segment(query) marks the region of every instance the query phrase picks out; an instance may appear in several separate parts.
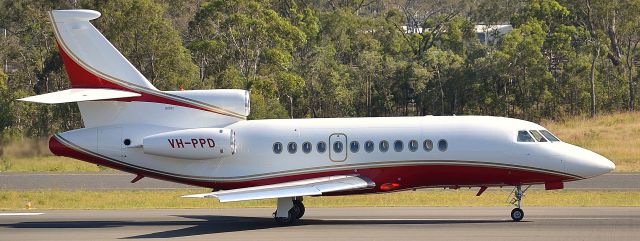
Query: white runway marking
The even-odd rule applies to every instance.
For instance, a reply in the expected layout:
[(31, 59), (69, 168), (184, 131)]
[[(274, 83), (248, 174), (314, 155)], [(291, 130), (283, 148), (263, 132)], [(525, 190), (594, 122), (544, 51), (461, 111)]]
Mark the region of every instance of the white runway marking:
[(41, 215), (45, 213), (0, 213), (0, 216), (30, 216)]

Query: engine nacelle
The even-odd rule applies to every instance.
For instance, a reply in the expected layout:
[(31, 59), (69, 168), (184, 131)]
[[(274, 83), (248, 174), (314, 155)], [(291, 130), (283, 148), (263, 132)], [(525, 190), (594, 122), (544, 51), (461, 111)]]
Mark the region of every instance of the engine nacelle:
[(186, 159), (198, 160), (219, 158), (235, 154), (235, 133), (232, 129), (222, 128), (198, 128), (194, 129), (189, 129), (160, 133), (143, 138), (143, 143), (142, 148), (144, 153), (154, 155), (177, 158)]
[(247, 116), (250, 114), (250, 92), (246, 90), (234, 89), (215, 89), (211, 90), (197, 90), (175, 91), (166, 91), (169, 93), (180, 96), (195, 100), (219, 107), (225, 110), (233, 112), (240, 115)]

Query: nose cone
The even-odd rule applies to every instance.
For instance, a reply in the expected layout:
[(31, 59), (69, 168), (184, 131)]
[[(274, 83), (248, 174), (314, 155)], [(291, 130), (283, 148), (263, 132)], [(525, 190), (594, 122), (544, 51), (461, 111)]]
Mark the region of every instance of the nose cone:
[(615, 164), (607, 158), (589, 150), (572, 145), (566, 144), (565, 151), (566, 160), (565, 167), (569, 173), (573, 173), (577, 175), (585, 178), (589, 178), (611, 172), (615, 169)]
[(591, 163), (591, 167), (594, 171), (595, 175), (592, 176), (595, 176), (605, 174), (610, 172), (614, 170), (615, 169), (615, 165), (613, 162), (606, 158), (596, 153), (592, 152), (593, 155)]

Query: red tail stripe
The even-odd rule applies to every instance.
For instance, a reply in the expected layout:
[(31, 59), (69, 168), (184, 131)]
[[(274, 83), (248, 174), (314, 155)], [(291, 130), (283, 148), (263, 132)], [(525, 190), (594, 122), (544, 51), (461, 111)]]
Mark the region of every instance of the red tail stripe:
[(71, 84), (72, 88), (105, 88), (112, 89), (125, 90), (130, 91), (129, 89), (104, 79), (91, 73), (82, 67), (78, 64), (66, 53), (62, 47), (58, 43), (58, 48)]
[(116, 99), (116, 101), (122, 101), (127, 102), (136, 101), (167, 104), (202, 110), (225, 115), (229, 115), (224, 113), (214, 111), (210, 109), (168, 98), (161, 96), (133, 90), (129, 87), (120, 85), (100, 77), (88, 71), (71, 58), (62, 47), (58, 43), (58, 48), (71, 84), (72, 88), (104, 88), (122, 90), (139, 93), (142, 96), (135, 97)]

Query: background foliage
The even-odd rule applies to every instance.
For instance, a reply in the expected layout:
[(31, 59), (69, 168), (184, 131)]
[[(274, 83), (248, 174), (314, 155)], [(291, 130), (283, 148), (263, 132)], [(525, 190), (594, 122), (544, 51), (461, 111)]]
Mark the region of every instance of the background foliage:
[[(567, 116), (608, 112), (633, 111), (637, 108), (638, 46), (640, 39), (640, 0), (483, 0), (461, 1), (433, 0), (230, 0), (138, 0), (48, 0), (0, 0), (0, 30), (7, 29), (0, 37), (0, 61), (7, 66), (0, 71), (0, 132), (3, 142), (22, 137), (37, 137), (78, 127), (82, 125), (76, 105), (39, 105), (17, 102), (17, 98), (69, 88), (46, 11), (53, 9), (86, 8), (99, 10), (103, 15), (93, 23), (154, 85), (163, 90), (226, 88), (242, 88), (252, 90), (252, 119), (365, 116), (454, 115), (466, 114), (507, 116), (537, 121), (541, 119), (562, 119)], [(496, 36), (496, 41), (481, 44), (474, 29), (475, 24), (511, 24), (515, 28), (509, 34)]]

